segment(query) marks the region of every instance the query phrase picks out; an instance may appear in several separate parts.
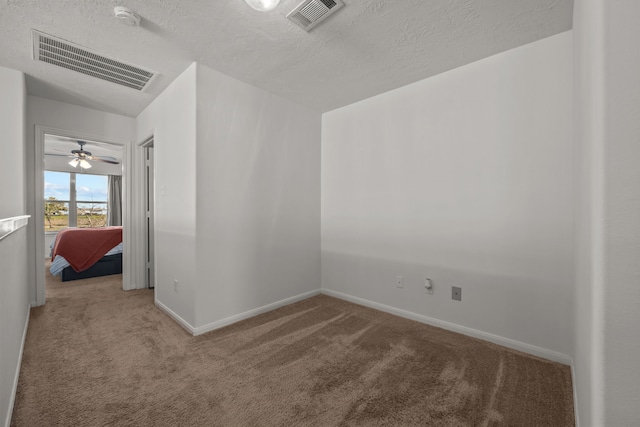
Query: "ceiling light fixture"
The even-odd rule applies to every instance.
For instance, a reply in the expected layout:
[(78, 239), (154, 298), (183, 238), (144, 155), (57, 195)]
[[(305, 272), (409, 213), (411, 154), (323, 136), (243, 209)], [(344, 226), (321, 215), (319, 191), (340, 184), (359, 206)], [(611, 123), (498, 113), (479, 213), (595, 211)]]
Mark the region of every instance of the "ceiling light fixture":
[(280, 0), (244, 0), (249, 6), (256, 10), (261, 11), (268, 11), (274, 9), (278, 5)]
[(81, 169), (90, 169), (92, 166), (87, 160), (83, 159), (76, 158), (71, 160), (68, 164), (75, 168), (79, 165)]

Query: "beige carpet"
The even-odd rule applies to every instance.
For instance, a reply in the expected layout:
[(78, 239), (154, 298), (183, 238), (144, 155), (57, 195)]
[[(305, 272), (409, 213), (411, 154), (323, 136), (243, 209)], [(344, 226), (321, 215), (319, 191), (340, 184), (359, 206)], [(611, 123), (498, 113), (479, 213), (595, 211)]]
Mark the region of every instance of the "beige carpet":
[(318, 296), (198, 337), (189, 334), (154, 307), (152, 290), (124, 292), (120, 288), (120, 276), (49, 284), (47, 305), (32, 310), (12, 426), (449, 426), (574, 426), (570, 368), (457, 334), (438, 329), (325, 296)]

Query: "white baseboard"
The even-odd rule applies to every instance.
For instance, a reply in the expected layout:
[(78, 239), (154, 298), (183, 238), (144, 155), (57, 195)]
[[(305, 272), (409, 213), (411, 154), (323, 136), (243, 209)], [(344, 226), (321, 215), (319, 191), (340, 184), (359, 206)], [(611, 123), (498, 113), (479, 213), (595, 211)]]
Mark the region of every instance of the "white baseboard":
[(571, 364), (571, 371), (573, 391), (574, 414), (575, 418), (575, 427), (580, 427), (578, 408), (578, 400), (576, 380), (575, 369), (574, 364), (572, 359)]
[(576, 422), (576, 427), (579, 427), (577, 407), (577, 393), (573, 360), (568, 355), (489, 333), (455, 324), (368, 300), (328, 289), (322, 289), (311, 291), (229, 317), (195, 328), (163, 304), (156, 300), (156, 306), (179, 323), (184, 328), (194, 336), (203, 334), (284, 306), (312, 297), (321, 293), (405, 318), (490, 342), (556, 362), (569, 365), (571, 369), (574, 400), (574, 410)]
[(15, 374), (14, 377), (12, 391), (10, 397), (7, 415), (4, 425), (5, 427), (9, 427), (11, 422), (15, 400), (16, 396), (19, 377), (26, 338), (28, 327), (30, 315), (31, 304), (27, 304), (26, 317), (22, 337)]
[(174, 312), (162, 303), (159, 300), (155, 299), (155, 304), (157, 308), (158, 308), (166, 314), (173, 319), (181, 326), (191, 334), (195, 335), (194, 331), (195, 331), (194, 327), (189, 323)]
[(200, 335), (249, 318), (302, 300), (307, 299), (316, 295), (320, 294), (320, 289), (308, 292), (292, 297), (281, 300), (264, 306), (241, 313), (195, 328), (194, 335)]
[(526, 353), (553, 361), (572, 366), (572, 359), (568, 355), (503, 337), (430, 317), (397, 308), (339, 292), (323, 288), (321, 293), (358, 304), (416, 321), (487, 341)]

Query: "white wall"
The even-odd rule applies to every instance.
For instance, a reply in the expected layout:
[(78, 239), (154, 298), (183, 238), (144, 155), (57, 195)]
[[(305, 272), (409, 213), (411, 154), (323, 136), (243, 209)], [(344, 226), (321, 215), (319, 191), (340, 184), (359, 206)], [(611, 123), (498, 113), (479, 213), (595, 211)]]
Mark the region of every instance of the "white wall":
[[(0, 424), (8, 426), (19, 369), (20, 357), (30, 301), (29, 290), (27, 244), (27, 229), (22, 228), (0, 241), (0, 270), (2, 274), (0, 284)], [(0, 67), (0, 127), (2, 134), (0, 145), (2, 152), (0, 156), (0, 219), (18, 216), (26, 214), (25, 157), (25, 118), (26, 90), (24, 76), (21, 72)]]
[[(35, 284), (37, 280), (44, 281), (43, 250), (44, 243), (36, 246), (36, 229), (39, 234), (43, 228), (43, 219), (35, 215), (35, 199), (43, 196), (36, 189), (36, 161), (40, 163), (41, 159), (36, 160), (36, 142), (35, 126), (39, 125), (79, 135), (88, 135), (99, 141), (116, 142), (124, 144), (124, 150), (131, 150), (130, 144), (135, 134), (135, 119), (38, 97), (28, 95), (27, 100), (27, 207), (28, 213), (34, 216), (28, 228), (29, 240), (29, 250), (31, 263), (29, 282)], [(131, 165), (124, 164), (123, 198), (127, 204), (129, 195), (128, 188), (128, 181), (131, 169)], [(125, 252), (131, 252), (128, 247), (136, 242), (130, 242), (129, 234), (130, 230), (125, 230), (125, 248)], [(37, 296), (34, 285), (31, 296), (32, 300), (41, 299), (42, 295)], [(125, 261), (124, 269), (129, 269), (128, 261)], [(37, 180), (42, 180), (44, 176), (38, 176)]]
[(606, 106), (604, 128), (604, 209), (604, 227), (605, 231), (604, 252), (603, 326), (604, 394), (604, 425), (611, 426), (640, 425), (640, 339), (638, 331), (640, 324), (640, 50), (638, 46), (640, 31), (637, 20), (640, 15), (640, 2), (633, 0), (603, 1), (605, 21), (604, 54), (604, 102)]
[(640, 203), (640, 86), (637, 79), (640, 74), (640, 52), (637, 47), (640, 31), (636, 21), (640, 13), (640, 3), (630, 0), (612, 2), (603, 0), (587, 0), (576, 3), (574, 12), (575, 102), (575, 137), (577, 152), (577, 184), (579, 197), (576, 206), (577, 237), (576, 272), (576, 336), (575, 363), (580, 424), (587, 426), (621, 426), (640, 425), (640, 408), (638, 398), (640, 394), (640, 343), (638, 339), (638, 326), (640, 322)]
[[(137, 118), (137, 142), (154, 134), (155, 186), (156, 302), (190, 330), (198, 334), (233, 317), (318, 289), (320, 285), (319, 159), (320, 149), (320, 115), (285, 100), (194, 63)], [(143, 152), (140, 148), (136, 153), (138, 163)]]
[(320, 285), (320, 145), (321, 115), (315, 112), (224, 75), (204, 66), (197, 65), (197, 235), (198, 283), (196, 303), (196, 327), (204, 327), (220, 320), (319, 289)]
[[(196, 67), (194, 63), (142, 112), (137, 121), (137, 141), (139, 142), (154, 133), (155, 201), (155, 276), (156, 280), (155, 295), (157, 301), (190, 325), (195, 324), (196, 267), (196, 85)], [(139, 204), (136, 209), (138, 213), (138, 218), (142, 218), (143, 206)], [(136, 154), (139, 158), (143, 153), (141, 149), (137, 149)], [(141, 191), (142, 179), (135, 186)], [(174, 280), (178, 280), (178, 286), (174, 288)]]
[(598, 1), (587, 1), (574, 3), (574, 136), (576, 156), (575, 167), (576, 196), (575, 219), (576, 223), (575, 244), (576, 251), (575, 260), (576, 275), (575, 300), (576, 307), (574, 365), (577, 397), (576, 408), (581, 426), (603, 426), (602, 375), (602, 311), (600, 306), (602, 298), (603, 222), (603, 119), (603, 57), (604, 17)]
[[(322, 115), (322, 288), (328, 289), (521, 342), (564, 355), (572, 354), (573, 321), (572, 148), (572, 33), (566, 32)], [(462, 287), (462, 302), (451, 301), (451, 285)], [(434, 280), (434, 295), (426, 295), (423, 285), (425, 276)], [(404, 289), (395, 288), (395, 275), (404, 275)]]

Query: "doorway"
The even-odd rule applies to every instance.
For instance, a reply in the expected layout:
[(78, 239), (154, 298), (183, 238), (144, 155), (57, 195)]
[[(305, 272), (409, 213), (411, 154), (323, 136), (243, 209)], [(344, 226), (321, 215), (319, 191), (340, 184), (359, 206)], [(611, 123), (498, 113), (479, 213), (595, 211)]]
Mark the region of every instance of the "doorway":
[[(111, 225), (122, 225), (123, 241), (120, 247), (123, 266), (127, 266), (125, 254), (129, 253), (128, 241), (129, 204), (122, 194), (126, 194), (126, 175), (127, 151), (126, 144), (76, 132), (36, 125), (35, 144), (35, 215), (34, 219), (35, 237), (36, 305), (44, 305), (46, 297), (46, 279), (44, 259), (51, 255), (51, 243), (60, 229), (68, 227), (101, 227)], [(130, 281), (130, 273), (124, 267), (122, 285), (123, 289), (128, 289)], [(112, 198), (110, 188), (116, 188), (116, 182), (119, 191), (114, 192), (121, 195), (118, 204)]]

